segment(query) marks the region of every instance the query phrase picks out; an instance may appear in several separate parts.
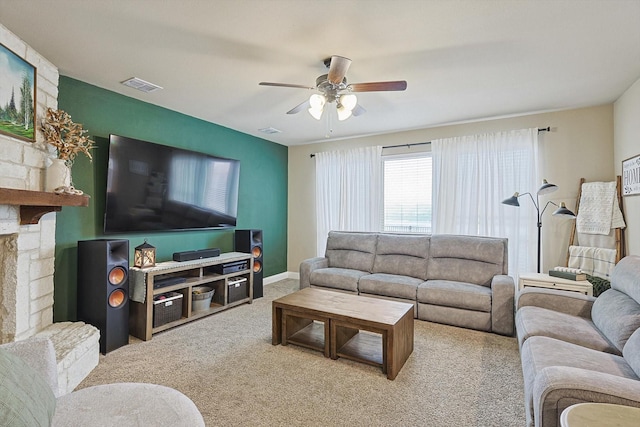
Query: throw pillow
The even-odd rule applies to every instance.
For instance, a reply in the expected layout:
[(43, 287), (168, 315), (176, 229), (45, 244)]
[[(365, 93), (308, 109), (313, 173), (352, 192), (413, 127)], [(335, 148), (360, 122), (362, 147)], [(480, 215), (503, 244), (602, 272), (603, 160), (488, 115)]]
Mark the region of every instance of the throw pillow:
[(55, 411), (56, 399), (50, 387), (41, 376), (18, 357), (5, 350), (0, 349), (0, 426), (21, 427), (50, 426)]

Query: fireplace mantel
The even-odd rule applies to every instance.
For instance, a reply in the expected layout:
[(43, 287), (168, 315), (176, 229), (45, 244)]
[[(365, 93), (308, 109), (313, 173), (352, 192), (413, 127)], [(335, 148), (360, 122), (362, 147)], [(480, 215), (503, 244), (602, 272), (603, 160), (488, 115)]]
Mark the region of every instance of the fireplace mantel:
[(20, 207), (20, 225), (33, 224), (37, 224), (39, 220), (44, 214), (55, 211), (60, 211), (63, 206), (71, 206), (86, 207), (89, 203), (89, 196), (85, 195), (58, 194), (56, 193), (15, 189), (0, 188), (0, 204), (12, 205)]

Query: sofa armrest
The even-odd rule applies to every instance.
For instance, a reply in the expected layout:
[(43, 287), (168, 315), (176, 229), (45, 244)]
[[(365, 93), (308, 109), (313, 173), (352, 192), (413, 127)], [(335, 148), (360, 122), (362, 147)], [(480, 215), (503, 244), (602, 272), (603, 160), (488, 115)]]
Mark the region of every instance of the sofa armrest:
[(300, 289), (302, 289), (310, 286), (310, 276), (313, 271), (317, 269), (324, 268), (328, 268), (328, 258), (322, 257), (318, 257), (305, 260), (300, 264)]
[(528, 287), (518, 292), (516, 303), (516, 310), (524, 306), (535, 306), (548, 309), (559, 312), (590, 319), (592, 306), (595, 298), (577, 292), (542, 288)]
[(0, 345), (0, 348), (9, 352), (18, 357), (30, 367), (40, 374), (42, 377), (51, 388), (56, 398), (61, 396), (58, 387), (58, 377), (56, 356), (54, 347), (50, 339), (46, 338), (30, 338), (25, 340)]
[(513, 337), (514, 331), (514, 309), (515, 286), (514, 279), (507, 275), (498, 275), (493, 278), (491, 283), (492, 295), (491, 316), (492, 332)]
[(559, 419), (562, 411), (573, 404), (594, 402), (618, 404), (622, 405), (640, 407), (640, 380), (627, 378), (579, 368), (558, 366), (543, 368), (537, 375), (533, 385), (533, 405), (535, 426), (559, 426)]

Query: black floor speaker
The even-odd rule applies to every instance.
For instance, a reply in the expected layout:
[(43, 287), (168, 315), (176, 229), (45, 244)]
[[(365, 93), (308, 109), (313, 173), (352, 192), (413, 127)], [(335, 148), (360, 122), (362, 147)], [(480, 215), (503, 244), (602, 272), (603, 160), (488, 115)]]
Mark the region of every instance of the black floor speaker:
[(251, 253), (254, 259), (253, 276), (253, 299), (263, 297), (263, 235), (262, 230), (249, 229), (251, 230), (235, 230), (235, 250), (239, 252)]
[(104, 354), (127, 344), (129, 340), (129, 241), (125, 240), (98, 239), (78, 242), (78, 262), (77, 307), (78, 319), (97, 327), (100, 331), (100, 351)]

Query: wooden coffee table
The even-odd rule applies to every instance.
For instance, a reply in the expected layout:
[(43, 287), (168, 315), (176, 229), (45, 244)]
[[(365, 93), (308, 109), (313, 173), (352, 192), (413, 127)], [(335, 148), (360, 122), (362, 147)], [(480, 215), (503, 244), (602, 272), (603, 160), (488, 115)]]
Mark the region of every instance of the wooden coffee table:
[(272, 302), (272, 345), (291, 343), (324, 352), (324, 356), (334, 359), (341, 357), (381, 367), (388, 379), (394, 379), (413, 350), (414, 327), (413, 304), (404, 303), (313, 288), (306, 288), (278, 299)]

